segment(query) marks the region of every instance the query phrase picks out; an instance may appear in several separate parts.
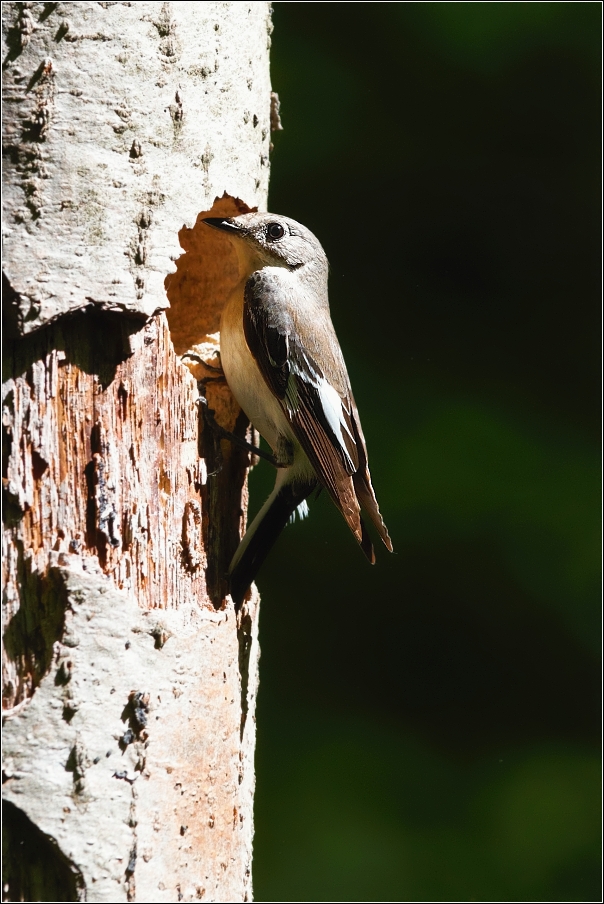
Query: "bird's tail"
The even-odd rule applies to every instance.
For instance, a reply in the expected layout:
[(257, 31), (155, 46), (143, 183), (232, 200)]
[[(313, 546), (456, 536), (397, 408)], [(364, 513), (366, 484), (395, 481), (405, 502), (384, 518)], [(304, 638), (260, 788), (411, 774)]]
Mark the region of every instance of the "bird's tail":
[(360, 470), (354, 475), (353, 480), (356, 495), (359, 502), (371, 520), (384, 544), (389, 551), (393, 552), (392, 542), (385, 524), (381, 515), (372, 485), (368, 469), (365, 467), (364, 472)]
[(277, 476), (274, 489), (246, 532), (233, 558), (229, 568), (230, 592), (237, 609), (241, 606), (245, 596), (259, 569), (281, 532), (298, 508), (315, 488), (317, 480), (305, 478), (298, 482), (291, 482), (291, 475), (288, 469), (278, 469)]

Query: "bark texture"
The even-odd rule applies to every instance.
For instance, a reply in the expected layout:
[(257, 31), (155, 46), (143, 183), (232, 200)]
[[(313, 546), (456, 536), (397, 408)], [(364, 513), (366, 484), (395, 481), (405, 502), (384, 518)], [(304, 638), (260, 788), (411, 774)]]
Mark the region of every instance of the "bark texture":
[(249, 426), (217, 371), (220, 310), (239, 273), (227, 241), (199, 222), (202, 217), (266, 207), (270, 129), (270, 5), (266, 3), (3, 3), (5, 203), (4, 290), (8, 315), (3, 392), (5, 523), (3, 537), (3, 705), (5, 712), (5, 900), (172, 901), (251, 901), (258, 594), (254, 591), (237, 615), (226, 592), (225, 571), (246, 522), (248, 456), (204, 431), (199, 395), (204, 395), (220, 423), (244, 436)]

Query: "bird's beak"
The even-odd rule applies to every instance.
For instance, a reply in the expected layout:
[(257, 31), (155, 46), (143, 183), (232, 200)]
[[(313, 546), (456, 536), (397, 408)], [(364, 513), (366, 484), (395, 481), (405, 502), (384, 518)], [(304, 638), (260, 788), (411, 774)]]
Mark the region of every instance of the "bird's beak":
[(241, 235), (243, 231), (242, 227), (233, 222), (231, 218), (204, 218), (203, 222), (211, 227), (236, 235)]

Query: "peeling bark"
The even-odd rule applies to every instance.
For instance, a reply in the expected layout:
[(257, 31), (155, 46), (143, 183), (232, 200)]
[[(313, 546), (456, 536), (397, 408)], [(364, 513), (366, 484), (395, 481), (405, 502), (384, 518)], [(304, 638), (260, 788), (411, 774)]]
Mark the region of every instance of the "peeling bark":
[(5, 118), (5, 296), (7, 312), (3, 409), (3, 487), (4, 495), (3, 572), (6, 847), (4, 900), (251, 901), (258, 594), (254, 591), (237, 615), (227, 594), (226, 568), (246, 524), (248, 455), (204, 429), (200, 393), (222, 426), (246, 436), (250, 427), (219, 374), (219, 322), (222, 305), (238, 276), (236, 260), (200, 219), (266, 207), (271, 97), (268, 64), (270, 11), (268, 3), (3, 3)]

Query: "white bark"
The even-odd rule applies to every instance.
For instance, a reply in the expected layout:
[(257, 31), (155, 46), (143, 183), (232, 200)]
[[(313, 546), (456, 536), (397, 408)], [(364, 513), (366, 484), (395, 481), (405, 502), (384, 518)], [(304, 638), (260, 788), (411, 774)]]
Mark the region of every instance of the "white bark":
[[(91, 571), (78, 572), (73, 565), (57, 576), (65, 580), (68, 607), (64, 635), (56, 645), (52, 670), (39, 685), (29, 705), (5, 724), (5, 799), (20, 809), (58, 848), (70, 864), (80, 900), (103, 902), (134, 901), (242, 901), (251, 890), (246, 872), (250, 869), (253, 790), (253, 727), (245, 738), (240, 737), (242, 703), (237, 634), (232, 611), (183, 611), (142, 612), (131, 597), (114, 589), (108, 577)], [(250, 658), (257, 660), (256, 637)], [(164, 636), (167, 642), (160, 647), (154, 639)]]
[[(198, 218), (266, 206), (270, 118), (270, 10), (267, 2), (3, 3), (5, 122), (5, 277), (14, 330), (4, 389), (6, 526), (3, 534), (5, 765), (4, 797), (17, 815), (11, 829), (25, 866), (10, 863), (5, 901), (54, 889), (60, 900), (119, 901), (251, 901), (258, 596), (255, 592), (236, 616), (223, 577), (246, 518), (246, 455), (201, 434), (196, 379), (211, 372), (184, 354), (192, 349), (214, 365), (220, 310), (238, 271), (227, 245)], [(244, 432), (245, 423), (225, 384), (207, 384), (208, 399), (224, 425)]]
[(3, 3), (6, 68), (4, 74), (6, 172), (4, 271), (19, 297), (19, 318), (25, 333), (65, 313), (93, 303), (107, 309), (149, 313), (166, 306), (164, 279), (182, 253), (177, 234), (184, 224), (192, 228), (200, 211), (209, 209), (224, 192), (253, 206), (267, 202), (270, 117), (270, 87), (268, 67), (269, 11), (267, 2), (75, 2), (51, 4), (37, 3)]

